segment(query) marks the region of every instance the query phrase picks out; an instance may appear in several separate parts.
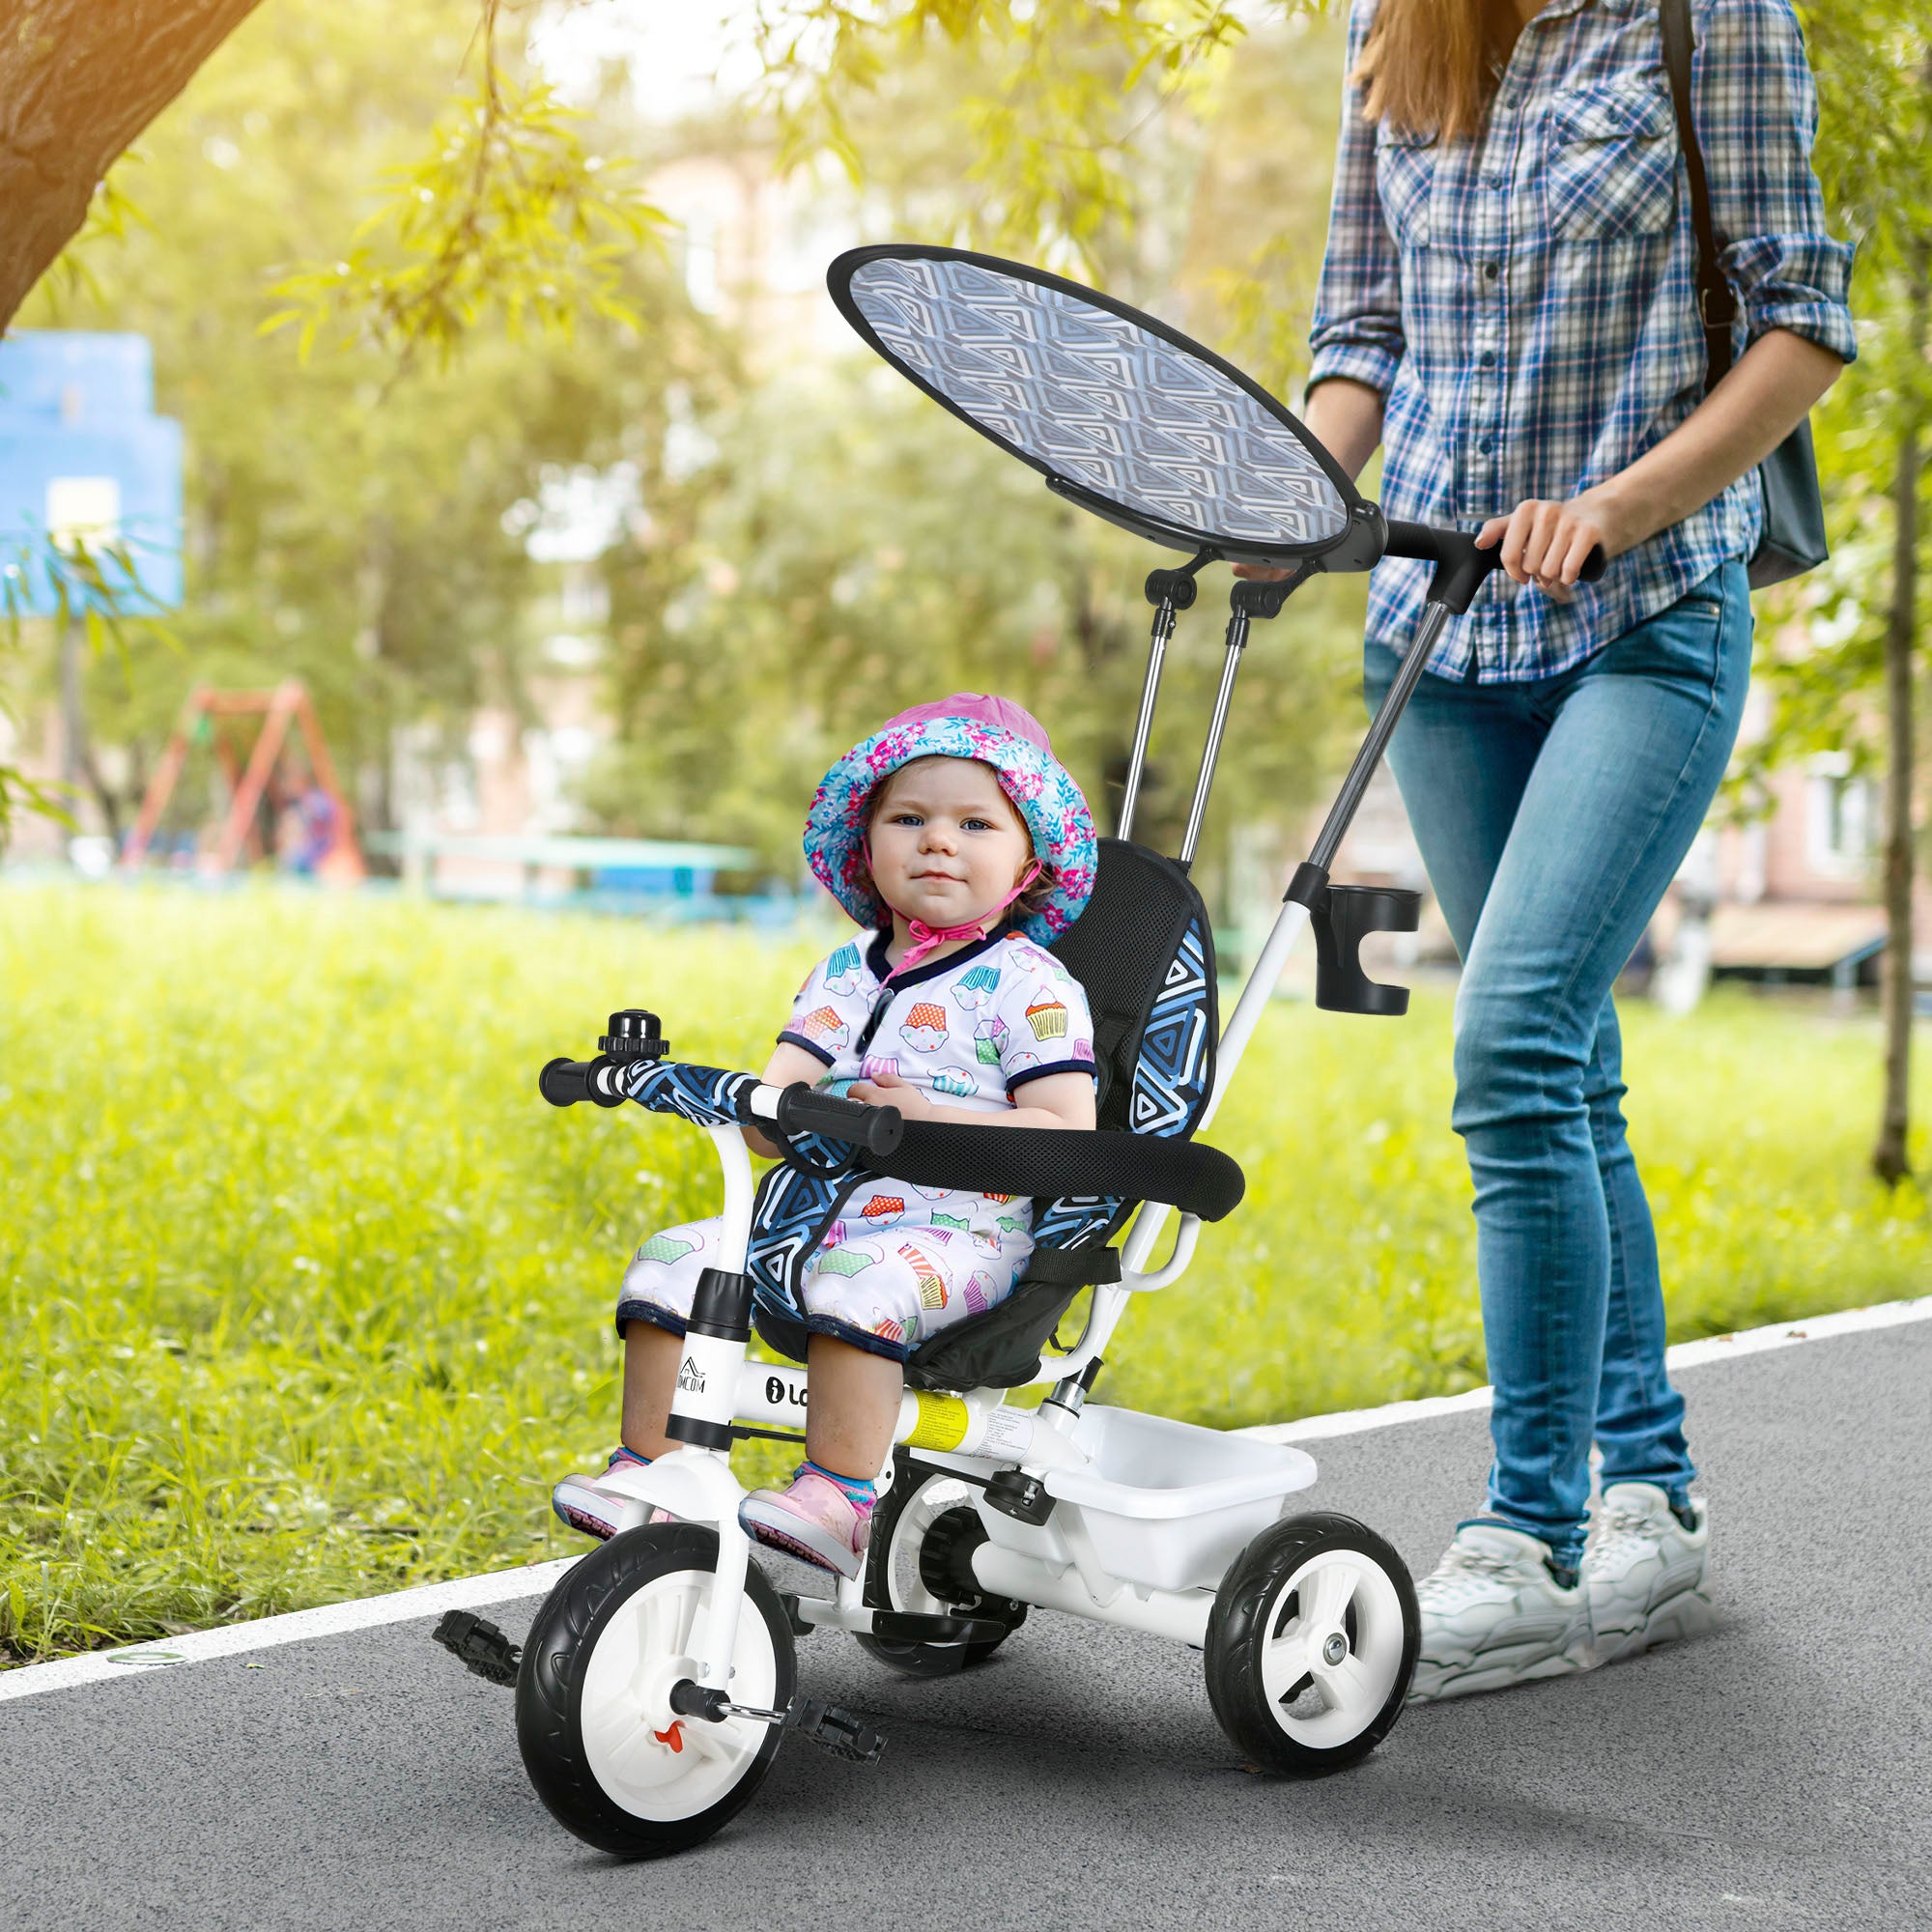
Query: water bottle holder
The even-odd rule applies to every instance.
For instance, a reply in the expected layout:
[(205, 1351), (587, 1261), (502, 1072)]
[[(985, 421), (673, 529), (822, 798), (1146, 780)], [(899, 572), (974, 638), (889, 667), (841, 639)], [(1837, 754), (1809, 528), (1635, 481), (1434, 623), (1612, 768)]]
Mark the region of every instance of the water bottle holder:
[(1317, 1005), (1325, 1010), (1398, 1017), (1408, 1009), (1409, 990), (1369, 980), (1357, 955), (1362, 939), (1377, 931), (1414, 931), (1418, 927), (1421, 896), (1417, 891), (1359, 885), (1329, 885), (1311, 913), (1318, 955)]

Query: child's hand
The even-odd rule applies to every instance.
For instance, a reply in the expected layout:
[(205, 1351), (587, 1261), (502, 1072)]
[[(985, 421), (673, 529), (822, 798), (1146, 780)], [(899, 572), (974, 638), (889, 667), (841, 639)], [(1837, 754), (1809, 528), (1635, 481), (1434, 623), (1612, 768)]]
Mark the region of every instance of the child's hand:
[(868, 1104), (894, 1106), (906, 1120), (927, 1120), (935, 1117), (935, 1109), (925, 1091), (892, 1072), (882, 1070), (876, 1079), (854, 1081), (849, 1090), (850, 1095)]

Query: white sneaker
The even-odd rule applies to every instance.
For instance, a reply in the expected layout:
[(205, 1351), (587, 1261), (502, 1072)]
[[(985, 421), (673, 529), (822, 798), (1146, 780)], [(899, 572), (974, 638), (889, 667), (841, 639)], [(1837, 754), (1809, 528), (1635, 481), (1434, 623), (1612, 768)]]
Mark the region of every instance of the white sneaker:
[(1548, 1546), (1536, 1537), (1499, 1524), (1481, 1522), (1463, 1525), (1435, 1570), (1416, 1586), (1421, 1614), (1421, 1648), (1407, 1702), (1428, 1702), (1501, 1689), (1518, 1683), (1571, 1674), (1591, 1667), (1588, 1616), (1579, 1583), (1564, 1588), (1550, 1573)]
[(1705, 1586), (1709, 1506), (1701, 1499), (1693, 1500), (1694, 1528), (1684, 1528), (1662, 1487), (1646, 1483), (1618, 1483), (1605, 1490), (1600, 1501), (1581, 1565), (1581, 1584), (1591, 1623), (1594, 1662), (1604, 1663), (1643, 1653), (1658, 1644), (1704, 1633), (1711, 1625), (1713, 1607)]

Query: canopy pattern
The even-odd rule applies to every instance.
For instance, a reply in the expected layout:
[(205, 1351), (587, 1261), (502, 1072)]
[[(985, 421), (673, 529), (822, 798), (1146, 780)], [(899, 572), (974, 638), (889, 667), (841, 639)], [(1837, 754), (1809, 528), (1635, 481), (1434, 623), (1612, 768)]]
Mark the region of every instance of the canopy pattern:
[(1335, 483), (1287, 422), (1204, 352), (1156, 332), (1145, 321), (1084, 298), (1068, 285), (1005, 272), (981, 260), (911, 250), (861, 260), (849, 272), (849, 299), (887, 355), (986, 434), (1049, 473), (1126, 510), (1213, 540), (1321, 550), (1344, 533), (1349, 510)]

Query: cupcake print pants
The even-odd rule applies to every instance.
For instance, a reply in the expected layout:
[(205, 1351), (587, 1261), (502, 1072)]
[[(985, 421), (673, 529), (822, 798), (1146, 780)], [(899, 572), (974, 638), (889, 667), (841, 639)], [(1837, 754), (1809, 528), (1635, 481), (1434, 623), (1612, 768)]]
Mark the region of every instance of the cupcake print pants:
[[(1009, 1296), (1032, 1249), (1030, 1202), (1006, 1197), (947, 1190), (922, 1191), (897, 1180), (863, 1184), (846, 1202), (818, 1248), (808, 1257), (792, 1294), (808, 1329), (901, 1361), (918, 1343)], [(682, 1336), (701, 1271), (718, 1264), (721, 1222), (715, 1217), (658, 1232), (638, 1250), (623, 1277), (616, 1317), (619, 1327), (639, 1319)]]

